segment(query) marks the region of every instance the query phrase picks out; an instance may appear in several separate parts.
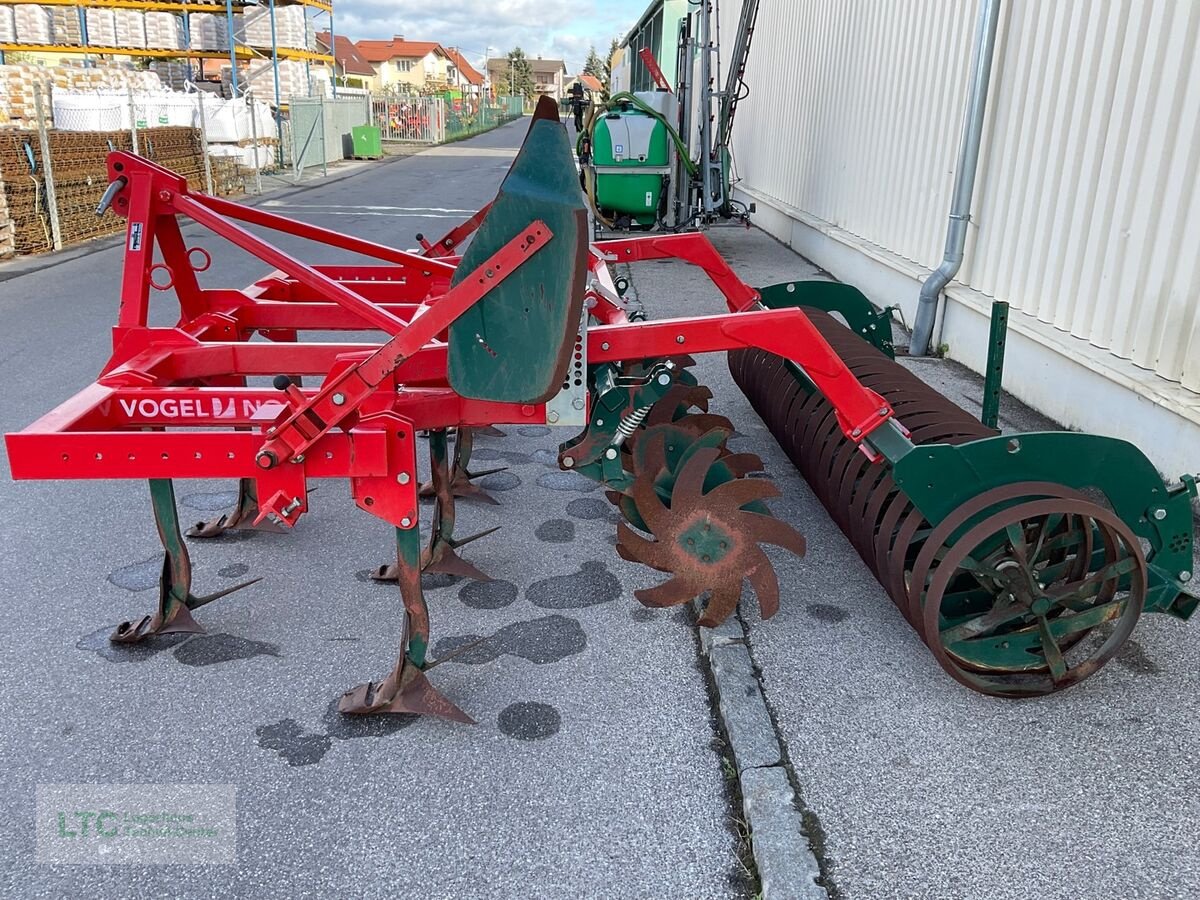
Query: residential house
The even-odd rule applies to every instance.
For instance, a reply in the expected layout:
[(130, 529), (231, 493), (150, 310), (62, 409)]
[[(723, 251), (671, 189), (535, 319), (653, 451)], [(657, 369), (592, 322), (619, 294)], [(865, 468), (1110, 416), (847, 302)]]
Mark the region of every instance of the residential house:
[[(334, 58), (334, 74), (338, 87), (358, 87), (370, 90), (379, 90), (381, 86), (378, 74), (373, 66), (362, 56), (353, 42), (344, 35), (336, 35), (332, 41), (337, 45), (331, 50)], [(314, 34), (321, 52), (330, 53), (331, 36), (328, 30)]]
[(557, 101), (561, 101), (565, 96), (565, 84), (567, 73), (567, 69), (564, 61), (557, 59), (544, 59), (540, 58), (529, 60), (533, 72), (536, 90), (538, 94), (550, 96)]
[(509, 60), (505, 58), (486, 58), (485, 63), (485, 76), (489, 89), (497, 95), (507, 93), (511, 66)]
[(448, 63), (447, 73), (452, 89), (458, 91), (465, 96), (478, 96), (484, 90), (484, 76), (471, 65), (457, 48), (446, 48)]
[(356, 42), (357, 51), (372, 67), (377, 76), (379, 89), (404, 93), (428, 93), (450, 88), (452, 73), (456, 81), (458, 77), (457, 65), (453, 64), (446, 49), (436, 42), (408, 41), (402, 34), (389, 40), (363, 40)]
[[(526, 59), (532, 68), (536, 94), (549, 96), (560, 102), (565, 97), (566, 69), (565, 61), (554, 59), (530, 58)], [(511, 63), (507, 57), (488, 59), (486, 64), (488, 76), (492, 85), (508, 85)]]

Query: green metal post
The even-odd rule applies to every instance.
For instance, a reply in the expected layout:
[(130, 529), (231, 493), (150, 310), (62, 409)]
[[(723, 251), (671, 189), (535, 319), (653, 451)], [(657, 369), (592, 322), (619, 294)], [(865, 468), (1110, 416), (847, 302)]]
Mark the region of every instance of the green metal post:
[(1009, 311), (1009, 304), (1004, 301), (994, 301), (992, 308), (988, 355), (985, 376), (985, 383), (981, 417), (981, 423), (990, 428), (998, 428)]

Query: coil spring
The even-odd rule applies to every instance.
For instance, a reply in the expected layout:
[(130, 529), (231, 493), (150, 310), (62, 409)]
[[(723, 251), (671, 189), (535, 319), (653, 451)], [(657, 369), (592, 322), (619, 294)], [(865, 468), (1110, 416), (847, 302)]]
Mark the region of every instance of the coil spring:
[(625, 442), (644, 421), (650, 412), (653, 406), (645, 406), (622, 418), (617, 427), (612, 446), (619, 446)]

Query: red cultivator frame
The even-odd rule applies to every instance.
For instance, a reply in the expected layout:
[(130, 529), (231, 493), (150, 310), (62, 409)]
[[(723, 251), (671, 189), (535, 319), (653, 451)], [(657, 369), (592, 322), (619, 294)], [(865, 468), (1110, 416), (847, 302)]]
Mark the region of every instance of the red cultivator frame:
[[(605, 483), (632, 523), (650, 533), (652, 541), (623, 526), (620, 552), (674, 576), (639, 598), (653, 605), (680, 604), (711, 590), (703, 621), (712, 625), (733, 610), (748, 577), (768, 615), (778, 603), (778, 587), (759, 540), (803, 551), (802, 539), (771, 517), (761, 501), (776, 494), (769, 482), (744, 477), (762, 465), (752, 456), (727, 451), (728, 421), (705, 414), (707, 393), (688, 375), (689, 354), (756, 348), (787, 358), (804, 370), (835, 409), (841, 432), (873, 458), (876, 451), (863, 442), (893, 417), (888, 402), (859, 383), (799, 309), (764, 309), (701, 234), (600, 242), (591, 246), (565, 132), (542, 111), (494, 204), (420, 254), (404, 252), (189, 191), (184, 179), (130, 153), (110, 155), (108, 203), (128, 220), (120, 309), (111, 358), (97, 381), (24, 430), (6, 437), (12, 472), (19, 479), (148, 479), (166, 555), (158, 608), (139, 622), (123, 624), (112, 639), (132, 642), (165, 632), (201, 630), (190, 612), (212, 598), (192, 594), (189, 565), (174, 503), (172, 478), (231, 478), (242, 485), (238, 509), (191, 532), (201, 538), (233, 528), (293, 526), (306, 511), (311, 478), (349, 478), (355, 504), (395, 528), (398, 564), (383, 574), (398, 580), (406, 612), (396, 667), (386, 679), (348, 691), (340, 705), (345, 713), (412, 712), (467, 719), (426, 680), (429, 620), (421, 589), (421, 571), (440, 570), (485, 577), (457, 555), (453, 498), (470, 490), (470, 429), (507, 424), (551, 423), (584, 426), (582, 435), (563, 446), (559, 464)], [(630, 320), (608, 263), (677, 258), (701, 267), (723, 291), (729, 309), (718, 315), (652, 322)], [(197, 275), (212, 263), (208, 251), (185, 245), (178, 219), (189, 218), (276, 269), (245, 290), (201, 288)], [(257, 226), (361, 254), (370, 265), (306, 266), (244, 226)], [(431, 541), (423, 548), (418, 530), (417, 432), (428, 432), (436, 502)], [(147, 324), (151, 292), (173, 291), (181, 317), (171, 329)], [(382, 331), (377, 343), (303, 341), (302, 332)], [(275, 376), (274, 389), (247, 385), (254, 376)], [(474, 232), (465, 257), (449, 256)], [(320, 376), (321, 387), (303, 386), (306, 376)], [(457, 435), (451, 457), (447, 434)]]

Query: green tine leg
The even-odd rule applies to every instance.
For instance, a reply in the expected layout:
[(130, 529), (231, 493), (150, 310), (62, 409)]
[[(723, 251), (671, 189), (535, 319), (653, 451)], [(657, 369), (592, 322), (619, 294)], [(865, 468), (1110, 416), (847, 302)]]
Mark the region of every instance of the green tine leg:
[(191, 611), (222, 597), (255, 583), (261, 579), (254, 579), (209, 595), (197, 596), (191, 592), (191, 566), (189, 554), (181, 532), (172, 479), (149, 479), (149, 486), (156, 527), (164, 552), (163, 570), (160, 576), (158, 605), (154, 614), (145, 616), (140, 620), (122, 622), (110, 637), (112, 641), (120, 643), (137, 643), (153, 635), (173, 633), (203, 633), (204, 629), (192, 618)]

